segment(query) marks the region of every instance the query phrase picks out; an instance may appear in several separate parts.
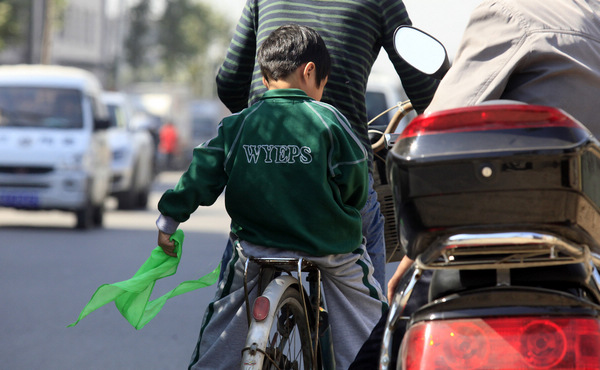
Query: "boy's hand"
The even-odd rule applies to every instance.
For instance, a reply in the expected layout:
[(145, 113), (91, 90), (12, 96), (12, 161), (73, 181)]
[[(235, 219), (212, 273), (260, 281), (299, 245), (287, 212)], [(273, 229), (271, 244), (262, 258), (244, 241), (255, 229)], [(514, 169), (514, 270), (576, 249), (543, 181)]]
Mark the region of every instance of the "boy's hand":
[(170, 240), (170, 238), (172, 234), (168, 234), (163, 232), (159, 230), (158, 235), (158, 244), (162, 249), (164, 252), (166, 254), (173, 257), (177, 257), (177, 254), (175, 252), (175, 244), (174, 242)]

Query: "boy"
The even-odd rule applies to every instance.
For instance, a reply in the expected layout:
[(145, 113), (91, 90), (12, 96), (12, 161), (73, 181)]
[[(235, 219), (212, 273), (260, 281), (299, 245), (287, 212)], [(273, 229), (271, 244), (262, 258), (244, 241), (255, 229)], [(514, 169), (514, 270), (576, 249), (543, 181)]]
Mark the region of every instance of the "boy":
[[(363, 243), (360, 210), (366, 202), (368, 186), (367, 152), (353, 132), (347, 120), (332, 106), (319, 102), (330, 71), (330, 58), (324, 42), (313, 29), (297, 25), (285, 25), (275, 30), (262, 44), (257, 55), (267, 92), (257, 103), (235, 115), (225, 118), (219, 126), (217, 136), (195, 149), (192, 163), (175, 188), (166, 192), (159, 202), (159, 244), (167, 254), (173, 255), (173, 244), (168, 237), (200, 205), (211, 205), (225, 188), (226, 208), (232, 220), (231, 233), (242, 242), (236, 244), (213, 302), (207, 308), (190, 369), (229, 369), (239, 367), (247, 326), (244, 300), (243, 271), (247, 256), (264, 257), (306, 257), (321, 267), (324, 290), (329, 310), (337, 367), (347, 368), (387, 305), (379, 285), (372, 276), (373, 268)], [(255, 299), (258, 268), (251, 264), (248, 278), (251, 302)]]
[[(234, 114), (260, 99), (265, 90), (260, 81), (261, 72), (255, 57), (260, 41), (265, 39), (272, 30), (281, 25), (293, 23), (315, 28), (326, 42), (330, 52), (332, 70), (322, 100), (336, 107), (348, 120), (372, 158), (371, 144), (368, 133), (366, 101), (365, 92), (369, 75), (380, 52), (385, 50), (396, 72), (389, 75), (391, 79), (399, 78), (416, 111), (422, 113), (431, 100), (439, 81), (417, 71), (398, 56), (394, 48), (394, 34), (397, 27), (412, 24), (403, 0), (340, 0), (332, 1), (310, 0), (247, 0), (240, 17), (223, 63), (218, 72), (216, 81), (219, 98)], [(384, 290), (386, 283), (385, 273), (386, 257), (384, 230), (384, 219), (375, 190), (371, 187), (366, 205), (362, 208), (363, 234), (367, 240), (367, 250), (375, 269), (374, 275)], [(232, 248), (228, 245), (225, 252), (225, 258)]]

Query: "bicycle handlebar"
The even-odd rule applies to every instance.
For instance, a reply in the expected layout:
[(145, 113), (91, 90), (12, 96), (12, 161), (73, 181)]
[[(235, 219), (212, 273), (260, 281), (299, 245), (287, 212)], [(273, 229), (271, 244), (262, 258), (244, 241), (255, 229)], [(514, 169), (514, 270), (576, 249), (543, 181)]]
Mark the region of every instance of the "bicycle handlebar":
[[(407, 101), (397, 103), (395, 106), (382, 113), (385, 113), (390, 110), (394, 108), (399, 108), (390, 121), (387, 126), (383, 134), (378, 141), (372, 144), (372, 150), (375, 154), (380, 151), (384, 148), (385, 144), (385, 134), (393, 133), (396, 129), (402, 118), (403, 118), (414, 109), (411, 102), (407, 100)], [(367, 124), (369, 125), (381, 115), (381, 114), (373, 119)]]

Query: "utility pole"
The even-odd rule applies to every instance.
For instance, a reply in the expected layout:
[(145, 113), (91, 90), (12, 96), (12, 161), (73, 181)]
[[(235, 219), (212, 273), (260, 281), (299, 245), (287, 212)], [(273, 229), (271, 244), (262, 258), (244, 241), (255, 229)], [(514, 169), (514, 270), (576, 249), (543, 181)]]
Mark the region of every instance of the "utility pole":
[(43, 23), (42, 46), (40, 62), (42, 64), (51, 64), (52, 39), (53, 35), (54, 11), (54, 0), (44, 0), (44, 6), (43, 13), (44, 11)]

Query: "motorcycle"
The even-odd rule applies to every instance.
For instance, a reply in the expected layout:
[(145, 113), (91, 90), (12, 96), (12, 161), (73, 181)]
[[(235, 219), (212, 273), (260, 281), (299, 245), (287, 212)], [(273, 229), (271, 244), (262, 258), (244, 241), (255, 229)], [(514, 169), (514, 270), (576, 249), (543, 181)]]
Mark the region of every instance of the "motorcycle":
[[(565, 112), (556, 108), (495, 100), (483, 105), (453, 109), (418, 116), (399, 133), (390, 128), (375, 142), (381, 141), (375, 163), (380, 169), (385, 156), (386, 178), (380, 176), (378, 186), (388, 190), (392, 198), (380, 199), (383, 203), (393, 203), (392, 227), (396, 233), (386, 247), (393, 260), (399, 260), (405, 254), (415, 261), (402, 278), (389, 309), (380, 355), (380, 369), (392, 368), (396, 360), (398, 369), (493, 369), (524, 368), (547, 369), (600, 369), (600, 150), (600, 142), (582, 125)], [(402, 27), (396, 31), (396, 49), (405, 60), (425, 73), (441, 77), (448, 67), (446, 52), (436, 39), (412, 27)], [(416, 284), (425, 272), (431, 276), (426, 304), (406, 316), (405, 309)], [(394, 347), (394, 334), (403, 333), (400, 348)], [(429, 44), (435, 55), (425, 53)]]

